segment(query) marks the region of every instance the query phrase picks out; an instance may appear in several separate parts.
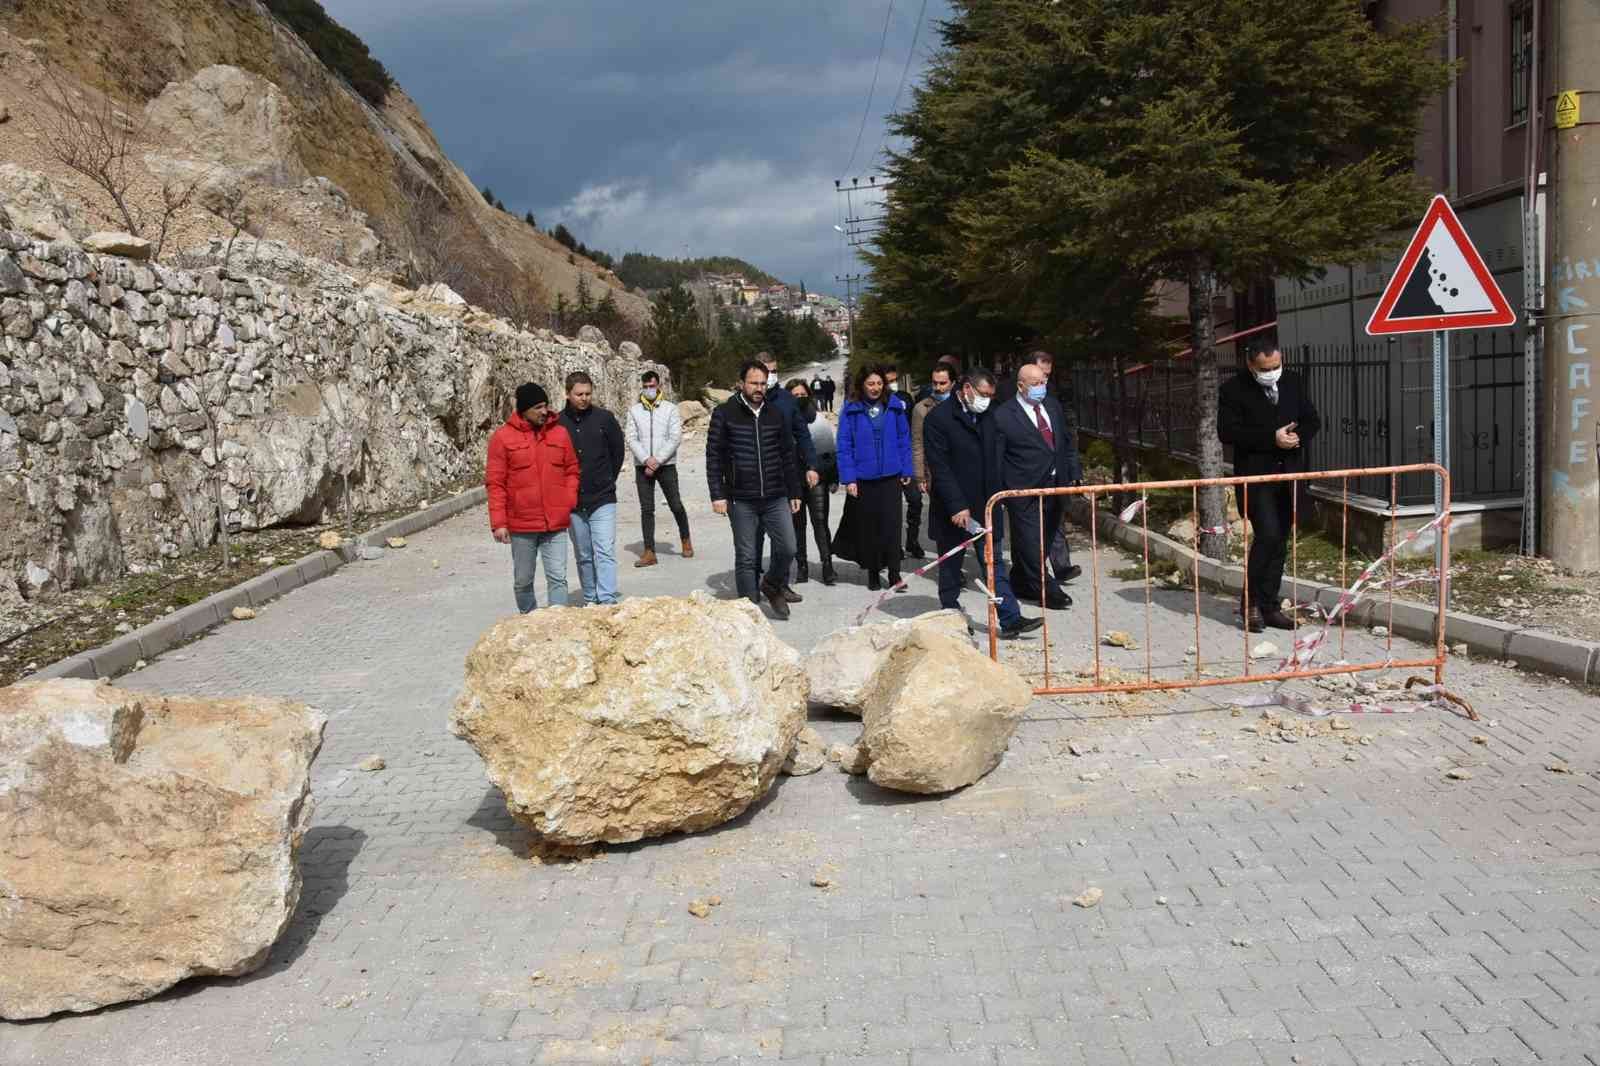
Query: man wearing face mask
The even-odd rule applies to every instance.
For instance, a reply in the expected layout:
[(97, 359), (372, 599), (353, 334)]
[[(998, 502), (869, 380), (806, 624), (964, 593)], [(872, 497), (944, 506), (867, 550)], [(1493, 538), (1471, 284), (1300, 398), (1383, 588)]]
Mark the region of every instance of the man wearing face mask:
[(686, 510), (681, 502), (675, 458), (682, 438), (681, 417), (676, 405), (662, 397), (659, 376), (654, 370), (642, 374), (640, 398), (629, 410), (625, 433), (627, 445), (634, 459), (636, 487), (640, 505), (643, 552), (635, 564), (636, 568), (656, 565), (655, 538), (655, 490), (658, 485), (679, 529), (682, 558), (692, 558), (694, 554)]
[(911, 411), (911, 432), (914, 478), (923, 494), (929, 493), (929, 474), (925, 459), (924, 430), (926, 419), (935, 408), (952, 395), (954, 377), (949, 366), (941, 362), (930, 372), (930, 383), (925, 395), (914, 404)]
[[(1275, 348), (1253, 352), (1242, 370), (1220, 388), (1218, 395), (1218, 437), (1233, 448), (1233, 469), (1236, 476), (1302, 472), (1307, 470), (1307, 448), (1320, 429), (1320, 419), (1299, 375), (1284, 372), (1282, 351)], [(1252, 632), (1264, 628), (1294, 629), (1294, 622), (1281, 608), (1282, 576), (1295, 515), (1295, 498), (1300, 482), (1250, 485), (1247, 509), (1244, 486), (1238, 486), (1241, 513), (1246, 511), (1252, 532), (1247, 567), (1250, 613), (1241, 612), (1244, 626)]]
[[(902, 490), (905, 507), (906, 535), (904, 550), (907, 557), (921, 560), (927, 556), (918, 539), (923, 509), (922, 495), (925, 490), (915, 476), (903, 485)], [(918, 439), (911, 415), (911, 405), (901, 391), (898, 368), (892, 363), (883, 368), (886, 390), (891, 395), (888, 406), (906, 420), (907, 428), (913, 442), (913, 448)]]
[[(1045, 371), (1033, 362), (1019, 367), (1016, 392), (992, 416), (990, 450), (992, 469), (998, 471), (997, 490), (1054, 488), (1069, 485), (1081, 474), (1075, 439), (1060, 403), (1048, 396)], [(1062, 496), (1046, 496), (1041, 499), (1017, 498), (1006, 501), (1007, 520), (1012, 541), (1012, 583), (1020, 600), (1052, 609), (1066, 609), (1073, 602), (1060, 586), (1060, 579), (1046, 570), (1040, 548), (1042, 511), (1044, 546), (1048, 548), (1052, 533), (1060, 527), (1065, 508)]]
[[(925, 469), (929, 482), (929, 533), (940, 556), (951, 550), (983, 526), (985, 503), (995, 490), (986, 456), (988, 412), (995, 393), (995, 380), (988, 371), (975, 368), (967, 373), (953, 398), (937, 403), (923, 423)], [(1013, 639), (1042, 626), (1042, 620), (1023, 616), (1008, 579), (999, 537), (996, 529), (994, 596), (999, 600), (997, 610), (1001, 638)], [(940, 564), (938, 580), (940, 606), (946, 609), (959, 608), (965, 548)]]

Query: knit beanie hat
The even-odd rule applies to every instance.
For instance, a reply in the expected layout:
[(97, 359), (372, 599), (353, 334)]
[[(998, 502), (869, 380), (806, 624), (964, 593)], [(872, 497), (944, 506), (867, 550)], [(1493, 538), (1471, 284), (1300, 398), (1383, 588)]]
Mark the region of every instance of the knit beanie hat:
[(517, 387), (515, 395), (515, 409), (517, 413), (521, 414), (537, 404), (548, 403), (548, 394), (539, 384), (528, 382)]

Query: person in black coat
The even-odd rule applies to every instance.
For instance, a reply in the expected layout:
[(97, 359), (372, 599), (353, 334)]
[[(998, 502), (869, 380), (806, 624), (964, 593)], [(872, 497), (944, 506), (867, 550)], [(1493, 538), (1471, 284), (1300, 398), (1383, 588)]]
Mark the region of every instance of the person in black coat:
[[(1071, 485), (1082, 478), (1081, 465), (1070, 424), (1059, 402), (1047, 395), (1046, 375), (1039, 365), (1030, 362), (1018, 369), (1016, 393), (991, 415), (990, 460), (997, 490), (1051, 488)], [(1047, 496), (1040, 499), (1020, 498), (1006, 501), (1007, 520), (1012, 541), (1012, 584), (1020, 600), (1053, 609), (1066, 609), (1073, 602), (1060, 586), (1060, 578), (1047, 572), (1040, 550), (1041, 512), (1044, 524), (1044, 543), (1047, 549), (1054, 531), (1060, 527), (1065, 509), (1063, 496)]]
[[(995, 380), (988, 371), (976, 368), (963, 377), (953, 397), (934, 407), (922, 422), (925, 461), (928, 477), (929, 514), (928, 531), (941, 557), (969, 538), (985, 520), (985, 505), (993, 490), (986, 440), (988, 434), (987, 413), (995, 395)], [(1002, 554), (998, 528), (994, 531), (995, 575), (993, 595), (998, 598), (997, 613), (1002, 638), (1012, 639), (1042, 625), (1041, 619), (1024, 617), (1013, 593)], [(959, 608), (965, 552), (965, 548), (939, 564), (938, 586), (941, 608)]]
[[(765, 350), (754, 357), (767, 367), (769, 391), (765, 398), (767, 404), (782, 414), (795, 443), (796, 458), (804, 484), (803, 489), (814, 488), (820, 481), (820, 469), (813, 439), (797, 400), (780, 384), (778, 373), (778, 359)], [(759, 579), (765, 539), (762, 529), (758, 524), (755, 533), (755, 548), (752, 560), (752, 571)], [(786, 572), (783, 585), (790, 603), (802, 601), (789, 583)]]
[[(795, 551), (793, 516), (801, 507), (801, 479), (794, 440), (784, 415), (766, 400), (767, 370), (763, 363), (751, 360), (742, 369), (739, 390), (713, 411), (708, 431), (706, 461), (709, 493), (714, 511), (729, 517), (734, 539), (736, 584), (739, 594), (758, 603), (758, 593), (766, 596), (776, 617), (787, 620), (791, 602), (800, 602), (802, 598), (785, 587)], [(757, 529), (761, 529), (772, 542), (771, 562), (764, 577), (757, 579)]]
[[(1218, 437), (1233, 448), (1233, 471), (1236, 476), (1305, 472), (1309, 445), (1321, 428), (1320, 418), (1299, 375), (1284, 370), (1282, 350), (1274, 348), (1251, 353), (1244, 368), (1218, 390)], [(1252, 534), (1247, 566), (1250, 611), (1242, 623), (1253, 632), (1264, 627), (1294, 629), (1294, 622), (1281, 608), (1281, 583), (1295, 511), (1295, 496), (1302, 482), (1250, 486), (1247, 508), (1244, 486), (1237, 487), (1241, 511), (1251, 524)]]
[(615, 541), (616, 519), (616, 481), (629, 455), (620, 424), (608, 410), (593, 405), (593, 382), (588, 374), (578, 370), (566, 376), (567, 402), (559, 418), (573, 443), (582, 470), (577, 506), (572, 512), (569, 529), (584, 599), (587, 605), (606, 605), (619, 603)]

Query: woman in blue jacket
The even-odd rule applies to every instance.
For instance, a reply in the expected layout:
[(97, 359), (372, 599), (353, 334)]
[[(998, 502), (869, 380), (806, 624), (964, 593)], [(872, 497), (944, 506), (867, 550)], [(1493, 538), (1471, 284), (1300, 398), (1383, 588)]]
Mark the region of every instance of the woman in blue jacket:
[(899, 535), (902, 523), (902, 486), (910, 481), (914, 472), (910, 436), (909, 411), (902, 397), (887, 391), (882, 370), (870, 367), (859, 374), (853, 394), (840, 413), (837, 438), (839, 478), (847, 493), (839, 530), (833, 538), (834, 556), (856, 562), (868, 575), (867, 588), (880, 589), (880, 572), (886, 570), (891, 587), (899, 584), (902, 546)]

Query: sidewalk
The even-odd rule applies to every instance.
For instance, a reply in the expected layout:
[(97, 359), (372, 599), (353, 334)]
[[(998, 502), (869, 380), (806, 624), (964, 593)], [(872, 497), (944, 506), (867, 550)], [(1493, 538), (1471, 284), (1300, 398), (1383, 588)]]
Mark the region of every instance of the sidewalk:
[[(408, 548), (344, 568), (122, 679), (131, 688), (216, 694), (252, 692), (302, 698), (331, 716), (315, 775), (316, 818), (301, 855), (306, 887), (297, 917), (261, 971), (242, 979), (191, 982), (152, 1002), (0, 1028), (4, 1066), (583, 1063), (1019, 1064), (1600, 1063), (1600, 699), (1578, 688), (1472, 660), (1450, 662), (1449, 684), (1479, 707), (1481, 724), (1432, 708), (1280, 741), (1254, 731), (1255, 711), (1232, 716), (1223, 693), (1036, 701), (1001, 767), (978, 785), (942, 800), (898, 796), (834, 771), (781, 781), (755, 810), (712, 832), (608, 849), (587, 862), (537, 865), (475, 755), (445, 730), (466, 652), (488, 624), (512, 611), (509, 551), (491, 541), (481, 507), (412, 537)], [(629, 476), (621, 479), (621, 587), (626, 596), (732, 590), (729, 527), (710, 513), (698, 454), (682, 471), (698, 557), (633, 570), (639, 524)], [(811, 582), (780, 635), (804, 651), (869, 601), (854, 566), (832, 590)], [(1145, 641), (1142, 594), (1105, 574), (1127, 563), (1107, 558), (1101, 577), (1104, 623)], [(1174, 594), (1158, 594), (1151, 646), (1178, 663), (1194, 629)], [(1089, 661), (1086, 611), (1051, 614), (1063, 664)], [(904, 616), (936, 607), (933, 582), (919, 578), (886, 608)], [(827, 742), (853, 740), (854, 719), (813, 714)], [(1243, 641), (1209, 605), (1204, 644)], [(703, 920), (686, 913), (688, 900), (717, 893), (725, 901)], [(1121, 669), (1142, 669), (1143, 653), (1104, 649)], [(677, 543), (669, 515), (658, 505), (659, 549)], [(353, 769), (369, 753), (388, 760), (383, 773)], [(1071, 902), (1090, 886), (1105, 893), (1093, 909)], [(1019, 665), (1037, 652), (1008, 644)], [(1087, 577), (1072, 592), (1087, 606)]]

